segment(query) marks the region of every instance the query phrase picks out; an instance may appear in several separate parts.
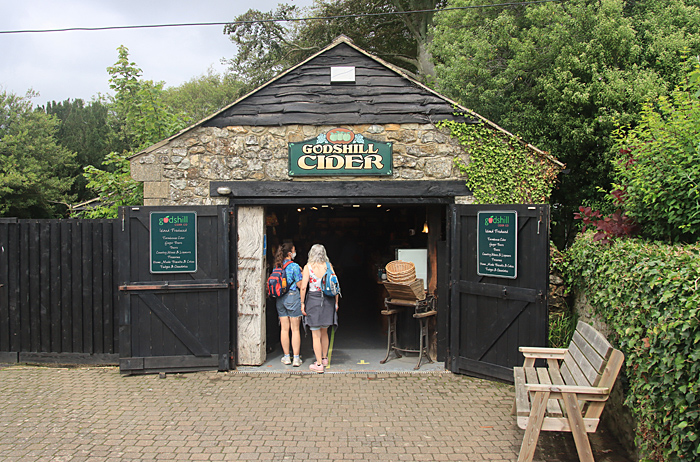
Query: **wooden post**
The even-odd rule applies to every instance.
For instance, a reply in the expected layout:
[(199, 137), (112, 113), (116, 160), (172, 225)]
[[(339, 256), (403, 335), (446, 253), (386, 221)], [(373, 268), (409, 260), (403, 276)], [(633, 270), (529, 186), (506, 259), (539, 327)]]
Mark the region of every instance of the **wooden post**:
[(265, 220), (263, 207), (238, 207), (238, 294), (238, 365), (262, 365), (266, 358), (266, 326), (264, 285), (265, 279), (265, 256), (263, 252), (263, 245)]
[[(437, 296), (438, 282), (438, 243), (442, 235), (442, 231), (441, 206), (427, 206), (427, 218), (429, 230), (428, 237), (428, 252), (427, 287), (428, 293)], [(438, 341), (437, 335), (429, 335), (429, 344), (428, 349), (431, 360), (437, 360)], [(428, 320), (428, 328), (429, 332), (435, 332), (437, 328), (437, 315)], [(440, 262), (445, 266), (448, 262)]]
[(435, 295), (437, 290), (437, 268), (438, 264), (437, 257), (437, 244), (442, 234), (440, 212), (439, 207), (427, 206), (427, 219), (429, 231), (428, 236), (428, 260), (427, 283), (428, 293)]

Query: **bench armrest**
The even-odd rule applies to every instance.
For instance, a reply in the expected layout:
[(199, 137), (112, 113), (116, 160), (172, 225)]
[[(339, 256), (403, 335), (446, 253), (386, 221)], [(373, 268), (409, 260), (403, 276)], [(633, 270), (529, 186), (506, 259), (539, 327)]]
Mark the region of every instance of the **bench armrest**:
[(532, 392), (568, 393), (594, 395), (609, 395), (610, 389), (606, 387), (593, 387), (570, 385), (539, 384), (530, 384), (526, 383), (525, 385), (526, 391)]
[(546, 359), (548, 363), (549, 367), (558, 368), (559, 364), (558, 361), (563, 360), (568, 349), (560, 348), (529, 347), (520, 347), (519, 349), (524, 357), (523, 367), (532, 367), (534, 364), (536, 359)]
[(555, 348), (533, 347), (519, 347), (519, 351), (526, 357), (534, 358), (547, 359), (563, 359), (568, 349), (564, 348)]

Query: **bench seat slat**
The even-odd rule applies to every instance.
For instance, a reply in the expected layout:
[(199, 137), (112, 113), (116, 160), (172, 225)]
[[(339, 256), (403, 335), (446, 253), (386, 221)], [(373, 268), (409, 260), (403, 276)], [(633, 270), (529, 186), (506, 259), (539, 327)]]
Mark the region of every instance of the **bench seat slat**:
[(597, 373), (601, 374), (605, 367), (608, 359), (601, 356), (599, 352), (595, 350), (587, 340), (583, 337), (579, 331), (576, 331), (573, 336), (571, 343), (575, 345), (581, 351), (583, 355), (591, 365), (595, 369)]
[[(550, 398), (547, 404), (546, 415), (553, 417), (562, 417), (563, 415), (561, 406), (558, 400)], [(545, 384), (552, 385), (552, 381), (550, 377), (549, 370), (546, 368), (537, 368), (537, 373), (539, 380), (539, 384)]]
[[(575, 342), (572, 342), (570, 346), (569, 351), (588, 383), (594, 386), (599, 383), (602, 371), (596, 370), (588, 358)], [(593, 356), (598, 356), (595, 352)]]
[(613, 348), (609, 342), (605, 338), (605, 337), (592, 327), (583, 321), (579, 321), (576, 329), (598, 354), (607, 361), (612, 353)]
[[(570, 352), (567, 352), (562, 367), (562, 375), (567, 385), (589, 386), (592, 385), (588, 381), (585, 375), (581, 370), (575, 359), (572, 356)], [(568, 371), (568, 378), (566, 374), (565, 376), (564, 370)]]
[(565, 383), (561, 375), (561, 371), (558, 369), (554, 370), (550, 370), (550, 376), (553, 384), (558, 385), (565, 385)]
[(522, 367), (514, 367), (515, 387), (516, 396), (515, 400), (516, 414), (518, 416), (529, 416), (530, 410), (530, 406), (528, 393), (525, 387), (526, 380), (525, 377), (525, 373)]
[(537, 373), (535, 368), (533, 367), (524, 367), (525, 375), (527, 384), (535, 384), (539, 383), (539, 381)]

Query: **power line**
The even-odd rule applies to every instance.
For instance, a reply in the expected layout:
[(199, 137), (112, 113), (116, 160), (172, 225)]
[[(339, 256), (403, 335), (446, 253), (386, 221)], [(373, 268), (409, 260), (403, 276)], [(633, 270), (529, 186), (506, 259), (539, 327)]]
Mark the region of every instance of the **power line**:
[(139, 25), (92, 27), (83, 27), (52, 29), (37, 29), (0, 31), (0, 34), (23, 34), (38, 33), (96, 31), (138, 29), (149, 29), (162, 28), (185, 27), (215, 26), (238, 25), (261, 23), (288, 22), (300, 22), (318, 20), (328, 20), (352, 18), (358, 18), (378, 16), (401, 15), (427, 13), (431, 12), (436, 13), (447, 11), (486, 8), (529, 5), (555, 2), (559, 2), (562, 0), (537, 0), (535, 1), (511, 2), (505, 3), (446, 8), (390, 12), (372, 13), (352, 14), (322, 17), (296, 18), (273, 19), (241, 21), (221, 22), (182, 23)]

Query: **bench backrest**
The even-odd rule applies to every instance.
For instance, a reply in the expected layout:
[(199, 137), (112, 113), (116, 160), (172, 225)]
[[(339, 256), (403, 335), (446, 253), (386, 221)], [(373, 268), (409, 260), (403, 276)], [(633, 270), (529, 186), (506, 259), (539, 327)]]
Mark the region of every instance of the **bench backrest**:
[(566, 384), (584, 386), (599, 386), (604, 372), (614, 350), (605, 337), (585, 322), (579, 321), (575, 333), (569, 346), (568, 351), (561, 366), (561, 374)]

